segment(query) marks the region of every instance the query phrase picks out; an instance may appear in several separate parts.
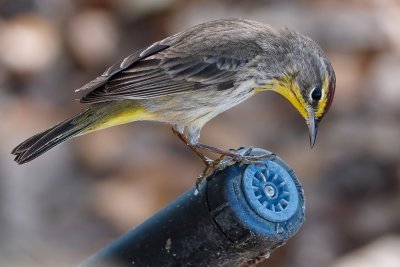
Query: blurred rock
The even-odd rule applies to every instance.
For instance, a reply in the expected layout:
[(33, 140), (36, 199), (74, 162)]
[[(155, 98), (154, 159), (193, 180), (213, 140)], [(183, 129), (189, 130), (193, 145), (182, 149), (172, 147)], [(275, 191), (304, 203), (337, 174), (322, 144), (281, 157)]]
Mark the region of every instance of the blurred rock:
[[(93, 208), (103, 218), (111, 222), (122, 232), (129, 229), (143, 221), (144, 219), (149, 217), (160, 208), (159, 200), (159, 194), (152, 185), (151, 181), (140, 179), (130, 179), (130, 177), (125, 175), (118, 176), (112, 176), (97, 185), (94, 189)], [(113, 195), (112, 199), (109, 198)], [(138, 204), (143, 203), (144, 205)]]
[(347, 255), (340, 259), (335, 263), (329, 266), (332, 267), (377, 267), (375, 266), (384, 267), (396, 267), (400, 266), (400, 237), (395, 235), (383, 237), (364, 247)]
[[(381, 200), (377, 199), (377, 196), (370, 196), (374, 200), (365, 199), (365, 202), (353, 207), (352, 212), (348, 211), (348, 216), (346, 216), (347, 221), (344, 226), (344, 234), (355, 243), (358, 244), (363, 244), (368, 241), (383, 235), (388, 232), (392, 232), (397, 230), (400, 220), (400, 216), (397, 212), (399, 201), (396, 201), (393, 197), (382, 195), (380, 195)], [(396, 189), (396, 194), (399, 192)]]
[[(56, 21), (62, 21), (75, 12), (74, 9), (76, 4), (72, 1), (56, 0), (41, 0), (39, 1), (33, 1), (36, 7), (40, 12), (41, 14), (45, 14), (46, 17), (49, 17)], [(23, 0), (26, 1), (28, 0)], [(80, 1), (83, 2), (85, 1)]]
[[(331, 62), (334, 68), (337, 82), (336, 84), (335, 101), (330, 111), (340, 115), (348, 114), (355, 111), (362, 103), (364, 99), (363, 97), (365, 93), (364, 83), (363, 79), (366, 67), (364, 61), (363, 63), (364, 58), (351, 53), (331, 53), (327, 56), (332, 59)], [(341, 103), (339, 107), (337, 103)]]
[[(91, 169), (98, 170), (108, 170), (116, 166), (125, 166), (143, 168), (151, 168), (155, 162), (162, 159), (165, 154), (166, 145), (174, 140), (178, 141), (178, 138), (175, 137), (169, 127), (158, 125), (153, 122), (135, 122), (129, 124), (117, 126), (113, 128), (107, 129), (83, 136), (78, 138), (76, 150), (79, 154), (81, 162)], [(181, 149), (187, 149), (183, 144)]]
[[(189, 162), (185, 164), (182, 160), (178, 160), (171, 151), (166, 151), (158, 153), (147, 152), (152, 158), (147, 159), (147, 163), (139, 164), (135, 161), (142, 161), (139, 157), (130, 158), (131, 166), (127, 165), (118, 170), (114, 170), (113, 174), (105, 177), (95, 186), (93, 195), (92, 204), (97, 213), (108, 221), (112, 222), (121, 232), (126, 231), (149, 217), (189, 188), (194, 186), (196, 176), (203, 169), (199, 168), (198, 172), (193, 172), (195, 165)], [(111, 200), (109, 196), (113, 196)]]
[[(325, 178), (326, 180), (323, 185), (328, 194), (334, 195), (337, 201), (341, 201), (345, 202), (350, 201), (354, 204), (371, 203), (375, 197), (383, 198), (386, 196), (394, 195), (397, 191), (396, 184), (395, 170), (390, 163), (375, 157), (375, 154), (364, 154), (360, 154), (350, 155), (339, 160), (337, 160), (335, 166), (331, 166), (329, 171), (330, 175)], [(390, 207), (391, 203), (386, 206)]]
[(0, 24), (0, 62), (6, 66), (9, 70), (18, 74), (33, 74), (49, 67), (57, 57), (60, 51), (60, 42), (59, 37), (49, 21), (47, 21), (41, 17), (33, 15), (26, 15), (13, 18)]
[(133, 1), (129, 0), (118, 0), (113, 2), (122, 15), (128, 18), (133, 18), (143, 17), (147, 15), (151, 15), (166, 9), (172, 5), (172, 4), (177, 1), (173, 0), (137, 0)]
[(85, 67), (90, 68), (101, 66), (105, 64), (110, 64), (110, 62), (115, 61), (114, 57), (117, 53), (119, 38), (119, 34), (117, 26), (113, 17), (108, 12), (100, 10), (89, 9), (78, 13), (69, 19), (69, 22), (67, 28), (67, 41), (77, 62)]
[[(336, 161), (342, 157), (347, 157), (355, 154), (360, 155), (366, 154), (373, 157), (375, 160), (391, 162), (399, 158), (400, 144), (400, 128), (395, 118), (382, 120), (382, 116), (375, 114), (364, 117), (358, 114), (347, 114), (340, 122), (332, 123), (324, 125), (324, 135), (326, 136), (321, 144), (323, 147), (322, 153), (331, 161)], [(323, 153), (329, 149), (329, 153)]]
[[(375, 112), (381, 114), (381, 116), (390, 116), (390, 114), (394, 114), (393, 111), (400, 115), (400, 106), (398, 101), (400, 98), (400, 86), (399, 82), (400, 64), (400, 54), (386, 53), (377, 58), (369, 71), (366, 75), (367, 79), (364, 83), (363, 87), (365, 91), (364, 98), (369, 108)], [(375, 97), (368, 97), (372, 95)]]
[(378, 13), (378, 18), (384, 32), (387, 36), (387, 38), (394, 51), (398, 54), (400, 53), (400, 37), (399, 33), (400, 17), (400, 7), (399, 3), (395, 4), (395, 0), (390, 1), (379, 1), (381, 4), (381, 8)]
[(126, 155), (126, 147), (124, 143), (132, 141), (128, 136), (128, 132), (116, 128), (110, 129), (77, 138), (76, 150), (79, 154), (80, 161), (88, 167), (95, 170), (106, 170), (124, 163)]
[(37, 3), (33, 0), (21, 0), (17, 1), (9, 0), (1, 0), (0, 18), (8, 18), (13, 16), (15, 17), (21, 14), (26, 13), (32, 12), (35, 8)]

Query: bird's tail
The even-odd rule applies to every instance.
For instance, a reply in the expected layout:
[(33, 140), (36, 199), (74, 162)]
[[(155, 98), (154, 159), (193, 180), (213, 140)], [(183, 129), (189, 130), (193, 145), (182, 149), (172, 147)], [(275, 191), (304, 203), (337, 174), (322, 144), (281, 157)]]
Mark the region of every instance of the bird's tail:
[(15, 161), (19, 164), (23, 164), (32, 160), (59, 144), (73, 137), (117, 125), (139, 120), (149, 119), (152, 115), (146, 113), (140, 106), (128, 102), (118, 101), (120, 103), (104, 103), (94, 104), (86, 110), (69, 119), (66, 120), (45, 131), (35, 135), (20, 144), (12, 150), (12, 154), (15, 155)]

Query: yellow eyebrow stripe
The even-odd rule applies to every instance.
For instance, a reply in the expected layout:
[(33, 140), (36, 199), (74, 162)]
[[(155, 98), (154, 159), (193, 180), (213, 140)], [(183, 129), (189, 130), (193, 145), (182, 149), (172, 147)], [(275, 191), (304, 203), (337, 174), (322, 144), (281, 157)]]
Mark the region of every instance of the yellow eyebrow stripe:
[(325, 109), (328, 99), (329, 82), (329, 79), (327, 75), (325, 75), (324, 77), (323, 86), (322, 84), (323, 97), (319, 103), (317, 110), (315, 114), (317, 118), (321, 118), (325, 112)]

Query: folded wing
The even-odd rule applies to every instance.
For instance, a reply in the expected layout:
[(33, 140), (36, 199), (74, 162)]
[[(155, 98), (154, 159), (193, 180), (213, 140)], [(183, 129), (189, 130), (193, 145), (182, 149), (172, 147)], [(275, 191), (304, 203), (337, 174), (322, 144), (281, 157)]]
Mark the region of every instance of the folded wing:
[(115, 65), (108, 69), (105, 73), (76, 91), (87, 90), (92, 90), (80, 99), (82, 103), (94, 103), (114, 100), (131, 99), (142, 99), (174, 94), (195, 90), (207, 90), (207, 88), (213, 88), (219, 90), (225, 90), (233, 87), (235, 82), (235, 75), (238, 69), (248, 62), (247, 61), (215, 55), (199, 55), (195, 56), (177, 52), (173, 48), (166, 45), (161, 45), (156, 43), (146, 49), (139, 51), (123, 60), (123, 62)]

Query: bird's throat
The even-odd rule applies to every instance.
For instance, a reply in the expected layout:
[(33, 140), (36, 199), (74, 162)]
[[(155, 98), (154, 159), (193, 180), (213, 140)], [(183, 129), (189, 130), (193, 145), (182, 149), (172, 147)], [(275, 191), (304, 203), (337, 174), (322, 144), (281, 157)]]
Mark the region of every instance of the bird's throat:
[(300, 92), (300, 89), (298, 85), (290, 79), (284, 79), (282, 80), (274, 79), (266, 85), (255, 88), (255, 93), (263, 91), (273, 91), (278, 93), (284, 97), (296, 108), (303, 118), (308, 119), (308, 113), (305, 107), (307, 106)]

